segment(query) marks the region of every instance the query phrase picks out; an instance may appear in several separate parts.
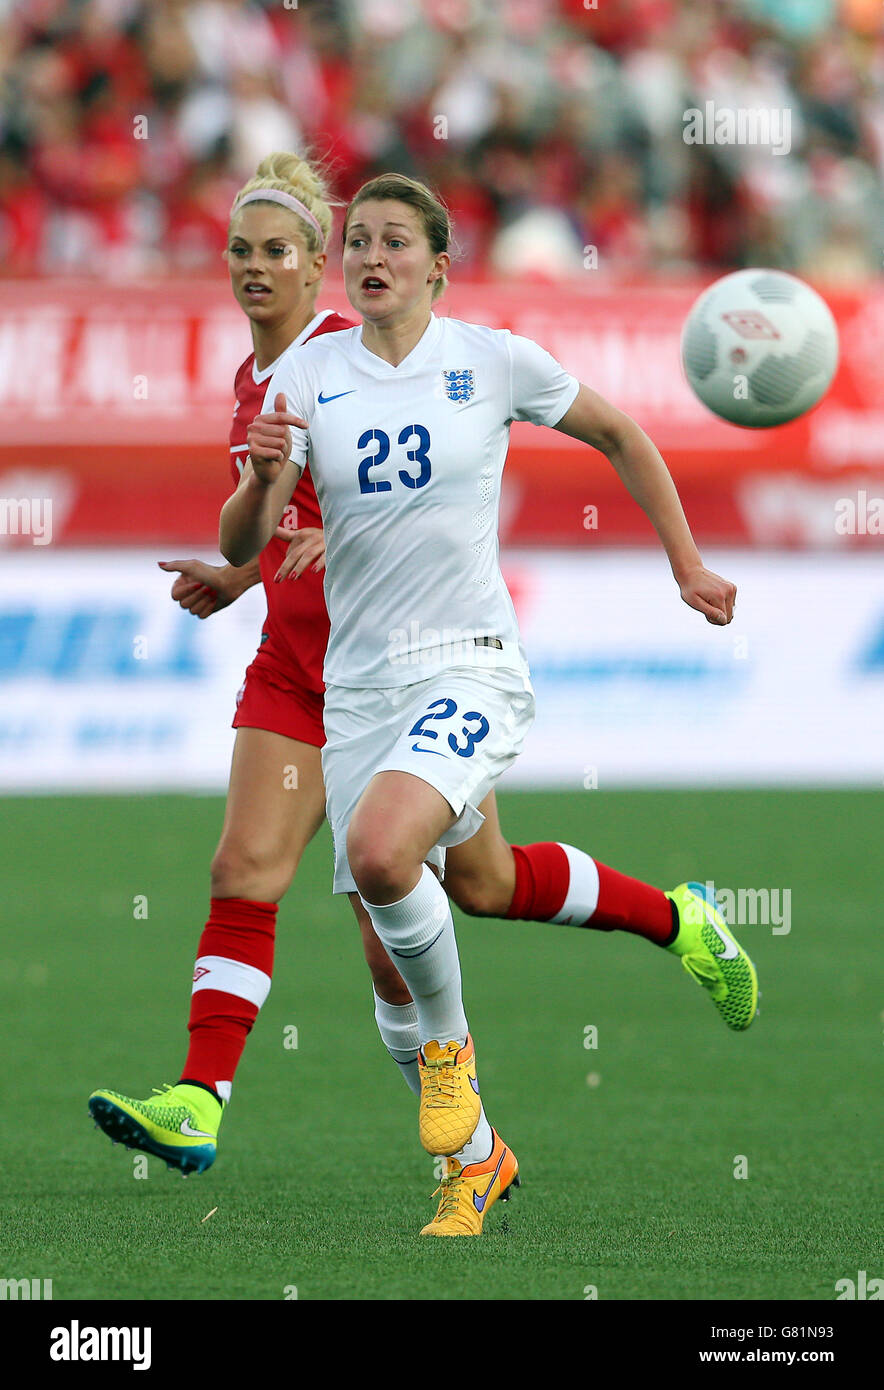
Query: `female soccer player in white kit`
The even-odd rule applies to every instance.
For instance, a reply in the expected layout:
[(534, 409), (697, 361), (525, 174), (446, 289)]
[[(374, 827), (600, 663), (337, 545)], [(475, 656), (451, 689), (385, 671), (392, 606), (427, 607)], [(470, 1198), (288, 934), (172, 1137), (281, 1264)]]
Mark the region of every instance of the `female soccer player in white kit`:
[[(448, 1159), (439, 1209), (425, 1234), (479, 1233), (487, 1209), (519, 1179), (516, 1158), (487, 1122), (479, 1095), (473, 1045), (464, 1011), (454, 926), (445, 892), (429, 864), (442, 871), (445, 847), (466, 841), (481, 825), (480, 803), (519, 752), (534, 715), (533, 691), (513, 607), (498, 564), (497, 518), (500, 484), (513, 419), (558, 428), (605, 452), (659, 533), (684, 600), (717, 624), (732, 616), (735, 586), (704, 569), (667, 469), (654, 445), (636, 424), (562, 369), (544, 349), (511, 333), (433, 316), (431, 303), (449, 265), (447, 212), (421, 184), (390, 174), (363, 186), (346, 212), (343, 266), (347, 293), (363, 324), (310, 342), (282, 360), (248, 436), (253, 476), (224, 504), (220, 548), (231, 564), (243, 565), (263, 548), (278, 523), (309, 453), (326, 535), (326, 597), (332, 626), (324, 670), (326, 743), (322, 759), (335, 851), (334, 887), (365, 911), (416, 1002), (420, 1035), (420, 1137), (425, 1150)], [(739, 950), (753, 1006), (756, 989), (751, 963)]]

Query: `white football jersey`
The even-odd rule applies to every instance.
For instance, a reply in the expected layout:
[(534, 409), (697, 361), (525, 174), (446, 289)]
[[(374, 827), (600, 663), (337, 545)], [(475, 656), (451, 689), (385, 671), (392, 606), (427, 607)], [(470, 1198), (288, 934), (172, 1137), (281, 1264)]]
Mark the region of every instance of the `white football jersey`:
[[(272, 412), (277, 392), (285, 393), (289, 410), (308, 422), (308, 431), (293, 430), (292, 460), (303, 468), (308, 455), (326, 533), (325, 595), (332, 626), (323, 675), (326, 683), (358, 688), (408, 686), (453, 665), (482, 664), (523, 664), (525, 659), (512, 603), (500, 571), (497, 534), (500, 487), (512, 420), (525, 420), (548, 426), (557, 425), (575, 399), (580, 383), (534, 342), (504, 331), (434, 316), (411, 353), (396, 368), (362, 346), (362, 326), (314, 338), (283, 356), (268, 386), (263, 409)], [(477, 635), (491, 641), (477, 646)]]

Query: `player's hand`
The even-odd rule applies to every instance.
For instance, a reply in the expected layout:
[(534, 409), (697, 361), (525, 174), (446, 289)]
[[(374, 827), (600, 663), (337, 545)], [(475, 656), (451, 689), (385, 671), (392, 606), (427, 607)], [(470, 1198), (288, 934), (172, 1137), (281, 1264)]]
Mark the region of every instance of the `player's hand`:
[(241, 590), (230, 573), (232, 566), (217, 567), (195, 559), (168, 562), (158, 561), (159, 567), (167, 572), (177, 573), (170, 595), (185, 610), (202, 619), (227, 606), (239, 596)]
[(280, 526), (275, 533), (277, 537), (290, 541), (286, 555), (274, 578), (276, 583), (291, 577), (297, 580), (311, 564), (314, 573), (319, 573), (325, 566), (325, 537), (323, 528), (301, 528), (293, 533)]
[(732, 620), (736, 594), (736, 585), (701, 566), (697, 566), (680, 581), (681, 598), (691, 607), (704, 614), (708, 622), (715, 625), (728, 625)]
[(278, 478), (291, 453), (292, 443), (290, 427), (308, 429), (307, 422), (286, 410), (286, 396), (281, 392), (276, 394), (274, 411), (256, 416), (247, 432), (250, 459), (254, 471), (259, 480), (269, 486)]

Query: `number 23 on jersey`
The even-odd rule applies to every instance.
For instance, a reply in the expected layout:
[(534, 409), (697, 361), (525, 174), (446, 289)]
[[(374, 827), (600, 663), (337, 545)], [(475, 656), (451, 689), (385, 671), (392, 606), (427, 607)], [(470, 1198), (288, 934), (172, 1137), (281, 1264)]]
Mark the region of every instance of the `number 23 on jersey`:
[[(414, 490), (424, 487), (431, 478), (431, 462), (429, 457), (430, 439), (429, 431), (421, 424), (409, 424), (399, 432), (396, 443), (400, 447), (410, 445), (403, 449), (405, 460), (413, 466), (418, 465), (417, 472), (403, 467), (398, 470), (398, 480), (407, 488)], [(357, 442), (357, 449), (373, 449), (359, 460), (357, 473), (360, 494), (390, 492), (394, 484), (387, 479), (380, 478), (375, 481), (369, 475), (372, 470), (383, 465), (390, 455), (391, 443), (389, 435), (381, 429), (368, 429), (361, 434)]]

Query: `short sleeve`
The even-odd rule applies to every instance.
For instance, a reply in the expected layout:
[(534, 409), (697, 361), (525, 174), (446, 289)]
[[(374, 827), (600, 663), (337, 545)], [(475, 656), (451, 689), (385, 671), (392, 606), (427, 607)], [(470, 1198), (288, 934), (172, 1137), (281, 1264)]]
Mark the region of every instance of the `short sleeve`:
[[(282, 392), (286, 397), (288, 411), (310, 422), (307, 404), (309, 394), (305, 375), (297, 370), (293, 361), (294, 353), (289, 353), (271, 377), (264, 398), (261, 414), (274, 411), (276, 394)], [(290, 427), (292, 439), (291, 459), (302, 472), (307, 462), (308, 444), (308, 432), (301, 429)]]
[(551, 354), (531, 340), (517, 335), (507, 334), (507, 341), (510, 358), (512, 419), (547, 426), (554, 426), (559, 422), (573, 403), (579, 390), (579, 381), (567, 372)]

